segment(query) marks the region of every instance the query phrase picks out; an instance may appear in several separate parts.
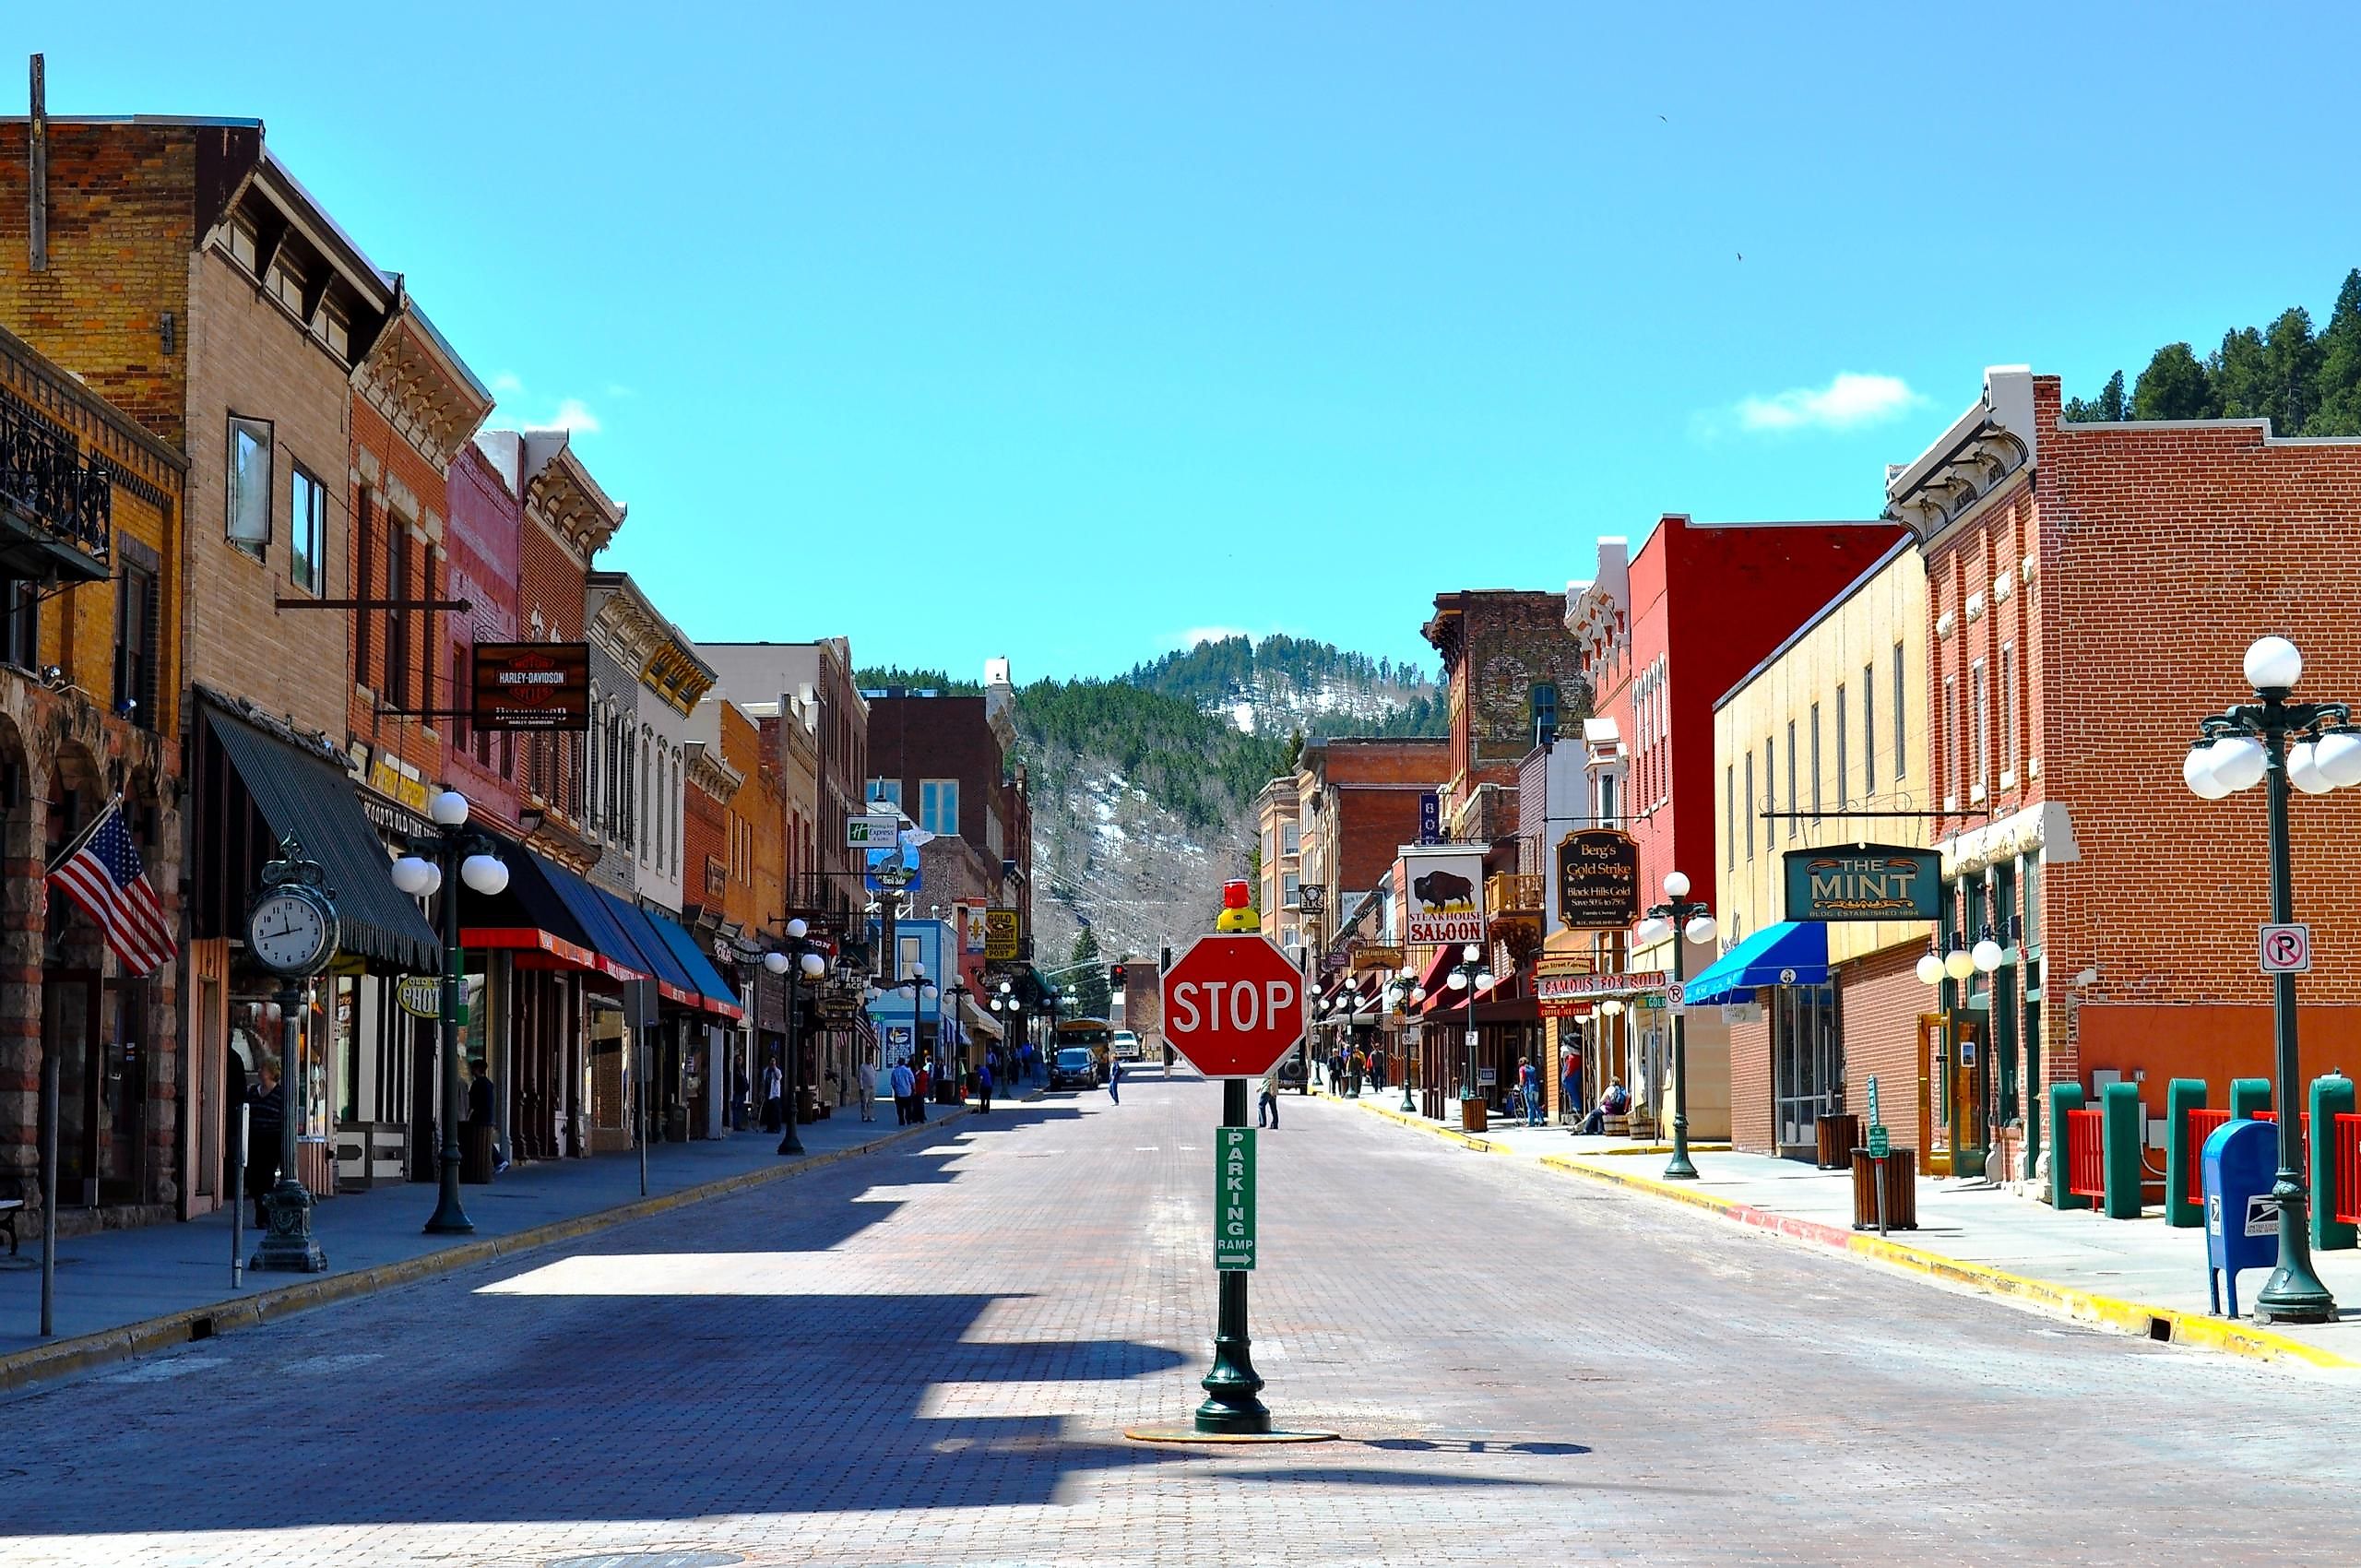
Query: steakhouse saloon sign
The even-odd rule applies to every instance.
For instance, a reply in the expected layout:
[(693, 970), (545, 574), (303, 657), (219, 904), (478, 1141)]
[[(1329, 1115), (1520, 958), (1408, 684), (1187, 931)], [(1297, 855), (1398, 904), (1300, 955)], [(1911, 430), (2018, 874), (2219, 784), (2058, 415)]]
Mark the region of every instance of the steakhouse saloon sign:
[(1937, 919), (1940, 907), (1940, 855), (1935, 851), (1911, 848), (1871, 845), (1845, 849), (1791, 849), (1785, 856), (1786, 920), (1830, 922)]

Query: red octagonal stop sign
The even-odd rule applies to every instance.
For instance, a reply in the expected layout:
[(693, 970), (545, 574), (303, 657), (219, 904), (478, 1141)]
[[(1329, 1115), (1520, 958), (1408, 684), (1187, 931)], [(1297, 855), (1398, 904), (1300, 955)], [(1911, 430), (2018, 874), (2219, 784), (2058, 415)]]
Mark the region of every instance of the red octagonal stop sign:
[(1199, 938), (1163, 978), (1161, 1025), (1166, 1039), (1191, 1065), (1208, 1077), (1256, 1077), (1269, 1072), (1304, 1035), (1306, 1016), (1303, 980), (1294, 966), (1264, 936), (1252, 934), (1216, 934)]

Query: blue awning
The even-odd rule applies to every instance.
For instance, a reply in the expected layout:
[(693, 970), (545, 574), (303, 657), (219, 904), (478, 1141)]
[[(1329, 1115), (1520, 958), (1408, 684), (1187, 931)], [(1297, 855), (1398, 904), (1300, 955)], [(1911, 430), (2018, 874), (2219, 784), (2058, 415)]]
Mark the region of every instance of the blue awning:
[(1784, 984), (1825, 985), (1829, 979), (1825, 923), (1814, 921), (1775, 923), (1743, 939), (1684, 987), (1684, 1001), (1689, 1004), (1713, 1004), (1739, 999), (1739, 994), (1762, 987)]
[(684, 928), (658, 911), (644, 911), (651, 926), (671, 951), (671, 955), (693, 982), (707, 1010), (735, 1019), (742, 1014), (735, 994)]

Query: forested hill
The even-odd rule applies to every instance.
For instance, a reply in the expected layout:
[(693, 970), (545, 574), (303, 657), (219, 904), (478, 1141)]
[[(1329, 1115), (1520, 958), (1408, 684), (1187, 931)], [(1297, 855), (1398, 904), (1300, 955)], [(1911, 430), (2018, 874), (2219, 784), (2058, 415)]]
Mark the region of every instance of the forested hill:
[(2177, 420), (2231, 417), (2269, 417), (2276, 435), (2361, 435), (2361, 267), (2348, 272), (2336, 297), (2326, 328), (2315, 334), (2312, 316), (2302, 305), (2289, 307), (2262, 329), (2251, 326), (2226, 330), (2218, 347), (2201, 357), (2187, 340), (2158, 349), (2127, 394), (2123, 373), (2117, 370), (2094, 398), (2069, 398), (2062, 412), (2068, 421)]
[[(1435, 689), (1418, 671), (1320, 643), (1273, 637), (1257, 646), (1241, 637), (1213, 642), (1143, 665), (1119, 679), (1040, 680), (1017, 688), (1014, 710), (1019, 741), (1013, 760), (1027, 765), (1033, 795), (1038, 952), (1062, 954), (1086, 924), (1109, 955), (1151, 953), (1167, 937), (1192, 932), (1216, 900), (1221, 879), (1244, 873), (1254, 798), (1271, 778), (1288, 770), (1300, 740), (1343, 735), (1442, 733), (1447, 717)], [(935, 671), (873, 667), (855, 671), (859, 686), (972, 695), (981, 688)]]

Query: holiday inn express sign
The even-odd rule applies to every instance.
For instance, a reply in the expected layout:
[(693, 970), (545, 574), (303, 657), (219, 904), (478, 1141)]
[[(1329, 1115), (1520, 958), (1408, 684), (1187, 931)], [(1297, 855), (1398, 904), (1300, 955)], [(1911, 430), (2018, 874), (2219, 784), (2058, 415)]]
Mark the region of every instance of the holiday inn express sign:
[(1785, 855), (1786, 921), (1832, 922), (1895, 920), (1935, 920), (1939, 914), (1940, 894), (1939, 852), (1913, 848), (1872, 845), (1853, 848), (1790, 850)]

